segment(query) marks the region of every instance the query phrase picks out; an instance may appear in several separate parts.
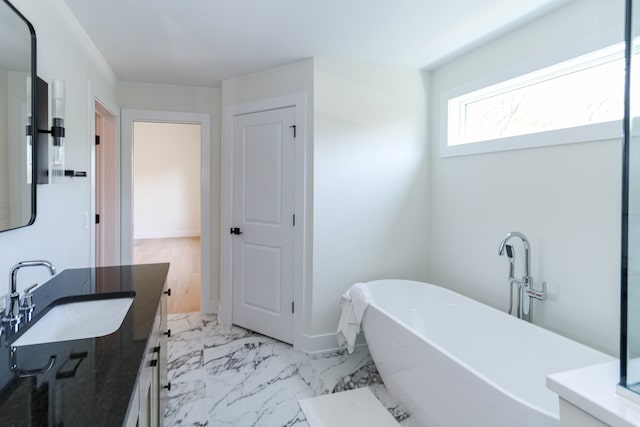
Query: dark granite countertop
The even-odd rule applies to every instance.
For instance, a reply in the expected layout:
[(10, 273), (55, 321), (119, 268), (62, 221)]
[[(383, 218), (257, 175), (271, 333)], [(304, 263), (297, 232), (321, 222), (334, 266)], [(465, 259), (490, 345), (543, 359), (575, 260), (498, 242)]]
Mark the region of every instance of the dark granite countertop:
[[(10, 368), (11, 343), (23, 332), (5, 334), (0, 339), (0, 426), (121, 426), (125, 419), (130, 399), (133, 392), (168, 270), (170, 264), (148, 264), (142, 265), (73, 269), (65, 270), (33, 292), (35, 307), (32, 324), (52, 306), (64, 299), (84, 299), (99, 298), (115, 292), (135, 292), (134, 301), (121, 326), (116, 332), (103, 337), (19, 347), (16, 348), (15, 359), (23, 377)], [(47, 365), (53, 355), (56, 359), (53, 367), (46, 373), (26, 375)]]

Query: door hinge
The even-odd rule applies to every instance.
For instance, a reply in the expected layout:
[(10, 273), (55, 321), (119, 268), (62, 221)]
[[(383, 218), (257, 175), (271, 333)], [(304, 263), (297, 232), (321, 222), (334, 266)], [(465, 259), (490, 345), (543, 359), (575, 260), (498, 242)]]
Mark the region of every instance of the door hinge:
[(288, 127), (293, 129), (293, 137), (296, 138), (296, 133), (297, 127), (296, 125), (292, 125)]
[(296, 224), (296, 216), (297, 215), (293, 214), (293, 219), (292, 221), (294, 228)]
[(292, 300), (291, 307), (291, 309), (292, 315), (295, 311), (294, 303)]
[(97, 214), (95, 216), (95, 224), (100, 224), (100, 216), (101, 215)]
[(100, 145), (100, 137), (99, 135), (95, 135), (95, 145)]

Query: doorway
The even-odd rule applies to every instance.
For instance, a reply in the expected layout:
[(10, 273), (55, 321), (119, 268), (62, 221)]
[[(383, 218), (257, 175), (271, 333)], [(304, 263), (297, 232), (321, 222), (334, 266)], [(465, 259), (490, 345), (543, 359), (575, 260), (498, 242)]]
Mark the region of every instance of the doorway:
[(134, 263), (170, 262), (166, 286), (173, 291), (168, 301), (167, 308), (169, 314), (200, 311), (200, 244), (201, 204), (200, 173), (201, 155), (200, 151), (201, 125), (196, 123), (180, 123), (135, 121), (133, 125), (133, 236), (134, 240), (133, 259)]
[[(198, 291), (191, 291), (187, 297), (180, 289), (189, 281), (193, 282), (195, 277), (199, 278), (199, 308), (195, 305), (197, 311), (205, 313), (216, 313), (217, 301), (212, 298), (211, 277), (211, 143), (210, 115), (206, 114), (124, 109), (122, 115), (122, 235), (121, 258), (123, 264), (134, 263), (134, 240), (142, 251), (146, 243), (159, 243), (166, 238), (165, 245), (146, 245), (147, 255), (141, 252), (148, 262), (169, 262), (176, 268), (176, 277), (184, 283), (168, 283), (169, 287), (173, 287), (170, 300), (191, 299)], [(160, 157), (165, 155), (169, 147), (159, 150), (157, 145), (150, 153), (140, 155), (148, 162), (147, 167), (152, 175), (145, 185), (151, 185), (161, 183), (164, 193), (152, 197), (153, 191), (143, 186), (142, 194), (147, 196), (147, 205), (145, 218), (144, 209), (142, 218), (135, 219), (134, 162), (134, 130), (136, 126), (173, 124), (196, 125), (199, 129), (199, 164), (191, 165), (199, 180), (199, 206), (190, 208), (199, 212), (198, 218), (200, 237), (194, 236), (193, 229), (174, 230), (172, 235), (163, 235), (149, 226), (152, 222), (148, 218), (157, 216), (158, 212), (170, 209), (164, 201), (165, 185), (176, 186), (182, 185), (182, 191), (175, 190), (181, 199), (173, 204), (181, 204), (193, 185), (186, 184), (170, 166), (160, 166)], [(149, 254), (155, 251), (162, 253), (163, 260), (152, 261)], [(169, 225), (180, 221), (174, 217), (168, 220)], [(183, 153), (173, 154), (173, 158), (182, 158)], [(167, 181), (171, 175), (175, 176), (173, 181)], [(187, 265), (183, 269), (180, 264)], [(192, 272), (184, 275), (185, 271)]]

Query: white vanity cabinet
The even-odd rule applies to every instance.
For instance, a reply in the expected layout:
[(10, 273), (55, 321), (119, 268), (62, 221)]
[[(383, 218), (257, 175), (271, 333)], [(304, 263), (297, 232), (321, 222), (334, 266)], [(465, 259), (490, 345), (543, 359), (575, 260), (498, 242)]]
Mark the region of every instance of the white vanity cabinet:
[(145, 349), (143, 362), (137, 382), (137, 387), (131, 398), (129, 410), (124, 426), (129, 427), (151, 427), (162, 426), (167, 397), (167, 392), (170, 386), (167, 380), (167, 339), (169, 332), (167, 328), (166, 295), (163, 293), (155, 315), (152, 330)]

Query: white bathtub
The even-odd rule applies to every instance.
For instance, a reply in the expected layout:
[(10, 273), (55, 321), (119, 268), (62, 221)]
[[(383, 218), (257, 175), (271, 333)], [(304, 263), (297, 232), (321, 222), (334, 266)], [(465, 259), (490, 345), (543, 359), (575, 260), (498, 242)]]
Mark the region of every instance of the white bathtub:
[(558, 396), (545, 387), (546, 375), (615, 360), (607, 355), (446, 289), (431, 284), (402, 280), (381, 280), (366, 283), (374, 302), (366, 309), (362, 326), (371, 355), (389, 392), (410, 412), (415, 424), (427, 426), (502, 426), (537, 427), (558, 425)]

